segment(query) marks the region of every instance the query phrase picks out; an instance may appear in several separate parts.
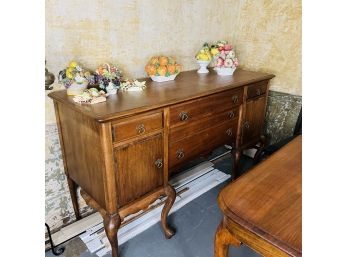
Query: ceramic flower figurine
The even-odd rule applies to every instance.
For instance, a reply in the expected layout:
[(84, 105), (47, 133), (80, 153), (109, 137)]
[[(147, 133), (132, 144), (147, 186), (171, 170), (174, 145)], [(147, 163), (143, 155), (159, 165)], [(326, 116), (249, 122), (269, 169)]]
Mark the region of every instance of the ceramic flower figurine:
[(70, 61), (69, 66), (65, 69), (59, 72), (58, 81), (59, 83), (64, 85), (65, 88), (67, 88), (67, 94), (70, 95), (79, 95), (87, 88), (88, 84), (92, 82), (94, 79), (93, 75), (88, 71), (86, 70), (80, 65), (75, 61)]
[(97, 81), (99, 85), (99, 87), (106, 90), (108, 94), (116, 94), (120, 86), (120, 81), (122, 77), (122, 73), (120, 69), (117, 67), (111, 64), (105, 63), (97, 68), (96, 72), (97, 76)]
[(219, 75), (232, 75), (238, 65), (238, 60), (233, 49), (233, 46), (226, 41), (222, 40), (221, 40), (211, 47), (211, 53), (214, 57), (214, 69), (218, 74)]

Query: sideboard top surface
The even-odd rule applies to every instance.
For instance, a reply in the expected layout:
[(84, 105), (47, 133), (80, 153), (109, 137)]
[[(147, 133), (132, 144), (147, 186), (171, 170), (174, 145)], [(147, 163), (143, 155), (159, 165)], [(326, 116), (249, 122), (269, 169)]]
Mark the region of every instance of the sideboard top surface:
[(56, 91), (49, 94), (50, 97), (59, 102), (69, 106), (74, 109), (88, 116), (101, 122), (108, 121), (112, 119), (154, 109), (189, 100), (230, 89), (235, 88), (256, 82), (273, 78), (275, 75), (237, 69), (232, 76), (219, 76), (213, 71), (207, 74), (198, 74), (196, 70), (181, 72), (174, 81), (162, 82), (162, 83), (151, 81), (150, 78), (144, 79), (147, 86), (145, 90), (137, 92), (120, 91), (115, 95), (110, 95), (105, 102), (93, 105), (87, 104), (78, 104), (72, 101), (73, 97), (67, 95), (65, 90)]

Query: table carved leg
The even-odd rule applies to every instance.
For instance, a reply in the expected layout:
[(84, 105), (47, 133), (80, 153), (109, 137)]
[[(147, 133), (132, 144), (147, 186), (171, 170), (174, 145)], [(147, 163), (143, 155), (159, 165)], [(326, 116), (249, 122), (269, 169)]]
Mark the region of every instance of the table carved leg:
[(80, 220), (81, 218), (79, 210), (79, 207), (77, 197), (77, 185), (72, 179), (67, 176), (67, 180), (69, 189), (72, 202), (75, 215), (76, 219), (76, 220)]
[(267, 138), (263, 135), (261, 135), (260, 138), (260, 146), (254, 156), (253, 161), (254, 164), (257, 164), (259, 161), (261, 154), (266, 146), (267, 146), (268, 142)]
[(237, 148), (233, 148), (231, 154), (232, 154), (233, 164), (233, 165), (231, 173), (233, 179), (237, 178), (238, 174), (238, 169), (241, 156), (242, 152), (242, 149)]
[(214, 257), (228, 257), (228, 249), (229, 245), (236, 246), (234, 247), (239, 247), (242, 243), (234, 237), (225, 227), (223, 224), (223, 220), (219, 225), (216, 232), (215, 236), (214, 247)]
[(164, 191), (167, 196), (167, 198), (164, 206), (162, 210), (161, 217), (161, 222), (162, 228), (167, 239), (171, 238), (175, 233), (168, 225), (167, 221), (167, 217), (169, 212), (175, 201), (176, 196), (176, 192), (172, 186), (171, 185), (167, 185), (164, 189)]

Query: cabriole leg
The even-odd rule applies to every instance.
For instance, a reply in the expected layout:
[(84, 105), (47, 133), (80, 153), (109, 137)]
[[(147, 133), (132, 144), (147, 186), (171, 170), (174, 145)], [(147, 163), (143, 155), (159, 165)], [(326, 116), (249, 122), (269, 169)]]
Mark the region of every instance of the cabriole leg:
[(164, 206), (162, 210), (161, 217), (161, 222), (164, 233), (166, 238), (168, 239), (172, 237), (175, 233), (168, 225), (167, 222), (167, 217), (169, 212), (175, 201), (176, 196), (176, 192), (172, 186), (171, 185), (167, 185), (164, 189), (165, 193), (167, 196), (167, 198)]
[(120, 216), (116, 213), (116, 214), (109, 215), (105, 215), (103, 219), (104, 223), (104, 226), (106, 234), (111, 245), (112, 251), (112, 257), (118, 257), (118, 244), (117, 233), (120, 226), (121, 222)]
[(214, 257), (228, 257), (228, 246), (231, 245), (237, 247), (241, 246), (241, 242), (234, 237), (232, 235), (224, 226), (222, 221), (218, 227), (215, 235), (214, 248)]

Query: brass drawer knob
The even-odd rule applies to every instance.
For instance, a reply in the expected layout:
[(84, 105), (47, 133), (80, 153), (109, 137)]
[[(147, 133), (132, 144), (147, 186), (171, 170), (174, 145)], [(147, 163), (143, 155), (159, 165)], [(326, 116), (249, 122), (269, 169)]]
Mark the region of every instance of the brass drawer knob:
[(246, 121), (243, 126), (245, 127), (243, 128), (249, 129), (250, 127), (250, 123), (247, 121)]
[(189, 119), (189, 117), (188, 113), (184, 112), (181, 112), (179, 115), (179, 117), (181, 121), (185, 121)]
[(231, 128), (230, 128), (226, 130), (226, 134), (231, 137), (233, 134), (233, 132)]
[(259, 97), (261, 94), (261, 89), (259, 88), (257, 88), (256, 93)]
[(228, 113), (229, 118), (234, 118), (235, 117), (235, 113), (236, 112), (232, 111)]
[(161, 159), (157, 159), (155, 162), (155, 166), (159, 169), (163, 167), (163, 160)]
[(144, 124), (139, 124), (136, 129), (139, 135), (140, 134), (141, 134), (145, 132), (146, 131), (145, 128)]
[(185, 155), (184, 151), (182, 150), (184, 149), (178, 149), (176, 153), (176, 157), (179, 159), (182, 159)]
[(236, 95), (235, 95), (233, 96), (232, 97), (232, 101), (233, 103), (237, 103), (238, 102), (238, 98), (240, 98)]

